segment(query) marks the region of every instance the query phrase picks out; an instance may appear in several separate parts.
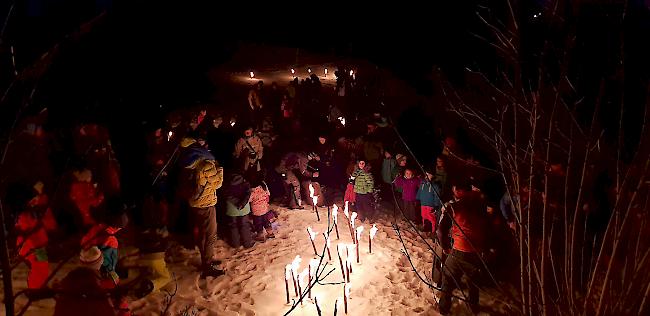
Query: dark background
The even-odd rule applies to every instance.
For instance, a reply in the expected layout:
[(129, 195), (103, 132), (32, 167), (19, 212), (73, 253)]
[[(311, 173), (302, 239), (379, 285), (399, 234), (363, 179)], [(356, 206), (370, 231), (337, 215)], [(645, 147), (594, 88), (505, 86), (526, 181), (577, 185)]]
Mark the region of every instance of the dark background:
[[(148, 129), (142, 122), (161, 115), (159, 104), (171, 107), (188, 105), (208, 98), (213, 88), (206, 75), (208, 69), (229, 60), (240, 42), (293, 47), (340, 56), (366, 59), (392, 72), (432, 101), (428, 106), (441, 108), (445, 105), (437, 93), (434, 71), (437, 67), (455, 86), (465, 85), (464, 68), (470, 68), (494, 77), (503, 69), (493, 48), (477, 37), (490, 38), (490, 31), (478, 20), (477, 12), (506, 22), (509, 10), (501, 1), (470, 0), (466, 1), (392, 2), (388, 4), (304, 3), (314, 7), (273, 3), (232, 3), (220, 1), (209, 5), (189, 1), (27, 0), (0, 4), (0, 16), (6, 17), (11, 4), (15, 3), (2, 38), (0, 86), (6, 87), (11, 79), (7, 58), (9, 45), (14, 47), (18, 72), (30, 65), (55, 44), (102, 11), (108, 10), (106, 19), (80, 40), (65, 47), (40, 81), (38, 93), (26, 113), (34, 113), (48, 106), (50, 128), (64, 127), (85, 121), (98, 121), (109, 127), (117, 153), (143, 157), (145, 148), (141, 135)], [(600, 118), (610, 138), (615, 140), (618, 123), (616, 116), (624, 93), (627, 113), (625, 117), (626, 140), (633, 145), (636, 140), (648, 91), (650, 20), (647, 3), (643, 0), (628, 0), (625, 24), (620, 19), (624, 4), (606, 4), (602, 1), (590, 1), (577, 6), (568, 1), (560, 1), (559, 7), (567, 26), (550, 25), (544, 16), (535, 18), (535, 14), (549, 11), (549, 1), (515, 1), (521, 28), (522, 59), (525, 73), (533, 78), (539, 62), (539, 52), (546, 38), (561, 47), (567, 34), (575, 34), (575, 44), (568, 52), (571, 59), (571, 75), (578, 93), (586, 98), (578, 112), (589, 118), (602, 78), (607, 78), (611, 83), (606, 96), (607, 101)], [(0, 107), (0, 122), (5, 137), (21, 100), (9, 100)], [(144, 162), (130, 163), (122, 160), (123, 174), (142, 168)], [(404, 111), (404, 120), (422, 118), (422, 108)], [(418, 141), (417, 124), (411, 124), (413, 131), (403, 131), (411, 141)], [(625, 66), (623, 74), (617, 74), (617, 64), (622, 58)]]

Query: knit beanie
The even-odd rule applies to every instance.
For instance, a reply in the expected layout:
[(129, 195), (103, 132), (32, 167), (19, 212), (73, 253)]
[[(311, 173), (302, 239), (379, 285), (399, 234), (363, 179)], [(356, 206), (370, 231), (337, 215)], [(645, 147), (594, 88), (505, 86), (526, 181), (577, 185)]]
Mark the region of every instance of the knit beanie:
[(99, 270), (103, 263), (103, 256), (101, 251), (96, 245), (87, 249), (82, 249), (79, 257), (81, 265), (94, 270)]

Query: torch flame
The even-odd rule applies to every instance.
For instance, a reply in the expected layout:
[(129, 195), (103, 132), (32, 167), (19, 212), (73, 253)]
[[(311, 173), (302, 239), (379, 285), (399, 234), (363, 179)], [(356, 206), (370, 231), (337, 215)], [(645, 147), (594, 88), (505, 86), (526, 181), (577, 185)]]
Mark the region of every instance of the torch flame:
[(174, 132), (170, 131), (168, 133), (168, 142), (170, 140), (173, 135), (173, 133)]
[(297, 255), (294, 259), (291, 264), (291, 270), (295, 273), (299, 267), (302, 260), (300, 256), (301, 255)]
[(315, 190), (312, 184), (310, 182), (309, 187), (309, 196), (313, 198), (315, 193)]
[(338, 207), (335, 203), (333, 206), (332, 214), (335, 225), (336, 224), (338, 223), (337, 216), (338, 218)]
[(375, 224), (373, 224), (372, 228), (370, 230), (370, 236), (371, 240), (375, 238), (374, 237), (376, 234), (378, 230)]
[(345, 201), (344, 213), (347, 218), (349, 218), (348, 203), (350, 201)]
[(354, 228), (355, 221), (357, 217), (358, 216), (356, 212), (352, 212), (352, 214), (350, 218), (350, 221)]
[(291, 68), (291, 73), (294, 74), (295, 74), (295, 69), (293, 68)]
[(300, 284), (305, 284), (305, 279), (309, 273), (308, 269), (306, 268), (301, 272), (300, 273), (298, 277)]
[(249, 71), (251, 72), (249, 74), (251, 79), (255, 77), (255, 75), (253, 71)]
[(365, 227), (361, 226), (357, 228), (356, 227), (356, 232), (357, 240), (359, 240), (362, 232), (363, 232), (364, 228)]
[(316, 206), (318, 202), (318, 196), (312, 196), (312, 201), (314, 206)]
[(314, 277), (316, 274), (316, 270), (319, 264), (319, 260), (317, 259), (311, 259), (309, 263), (309, 265), (311, 269), (311, 273)]
[(287, 264), (285, 267), (285, 280), (289, 280), (291, 278), (291, 274), (292, 266), (291, 264)]
[(316, 234), (317, 233), (313, 231), (310, 225), (307, 229), (310, 236), (310, 237), (311, 240), (315, 240)]

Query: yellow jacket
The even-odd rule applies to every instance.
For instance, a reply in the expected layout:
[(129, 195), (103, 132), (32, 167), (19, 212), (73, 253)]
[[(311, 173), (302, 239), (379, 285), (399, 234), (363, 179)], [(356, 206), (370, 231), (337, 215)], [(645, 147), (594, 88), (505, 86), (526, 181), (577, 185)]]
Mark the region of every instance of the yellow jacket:
[(223, 168), (218, 166), (215, 160), (199, 160), (195, 168), (191, 168), (195, 170), (196, 187), (194, 191), (194, 195), (189, 199), (189, 206), (196, 208), (207, 208), (216, 205), (217, 201), (216, 190), (222, 186), (223, 178)]

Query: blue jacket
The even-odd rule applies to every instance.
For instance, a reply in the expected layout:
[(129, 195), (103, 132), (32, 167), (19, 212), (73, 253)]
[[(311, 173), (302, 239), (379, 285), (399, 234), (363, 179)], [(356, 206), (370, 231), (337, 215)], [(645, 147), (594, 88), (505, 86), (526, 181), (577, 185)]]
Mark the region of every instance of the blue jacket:
[(442, 205), (442, 204), (439, 198), (440, 190), (440, 186), (436, 183), (431, 183), (425, 179), (421, 181), (421, 182), (416, 195), (416, 199), (419, 200), (422, 206), (430, 206), (436, 208), (434, 209), (439, 209)]

